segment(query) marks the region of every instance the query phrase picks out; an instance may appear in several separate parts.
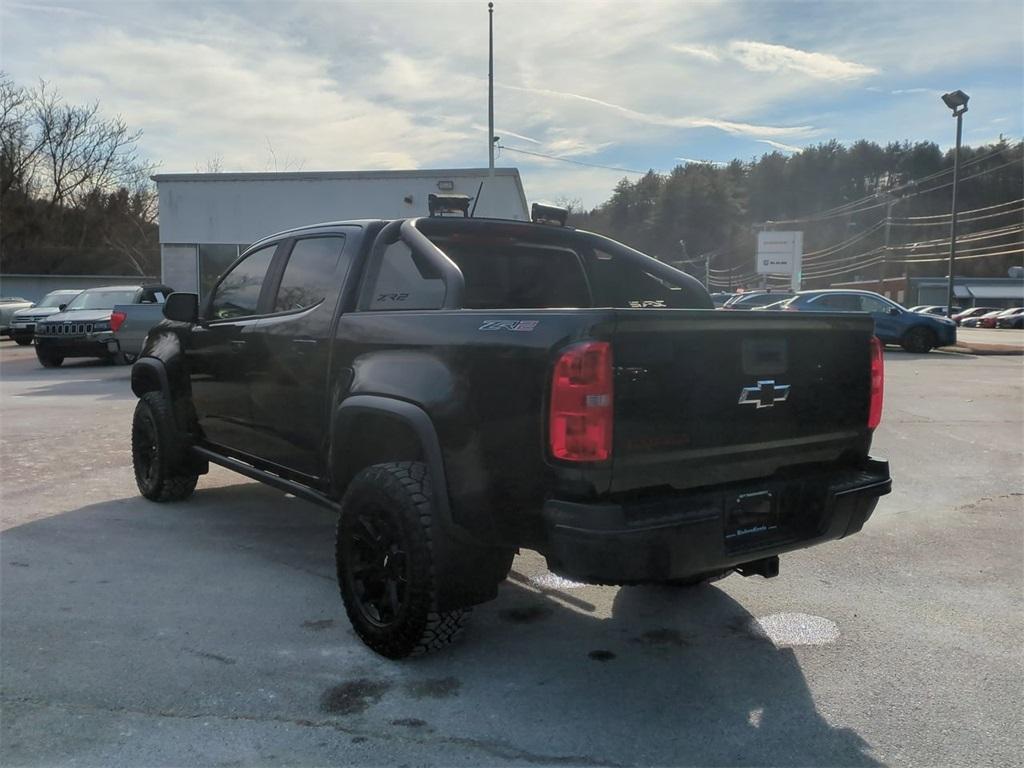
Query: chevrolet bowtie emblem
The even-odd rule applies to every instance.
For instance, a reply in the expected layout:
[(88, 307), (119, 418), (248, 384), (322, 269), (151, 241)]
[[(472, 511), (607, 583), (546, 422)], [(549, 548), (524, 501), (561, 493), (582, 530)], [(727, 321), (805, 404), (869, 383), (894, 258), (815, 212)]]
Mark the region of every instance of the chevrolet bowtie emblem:
[(739, 405), (748, 404), (755, 405), (757, 409), (773, 407), (775, 403), (786, 402), (790, 389), (790, 385), (777, 385), (774, 380), (760, 380), (753, 386), (743, 388), (738, 401)]

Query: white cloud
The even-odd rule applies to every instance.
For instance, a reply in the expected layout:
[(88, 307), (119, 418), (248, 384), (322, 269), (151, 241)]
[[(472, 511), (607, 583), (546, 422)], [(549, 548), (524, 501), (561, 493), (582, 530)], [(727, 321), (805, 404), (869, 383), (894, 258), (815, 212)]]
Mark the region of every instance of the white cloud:
[[(948, 141), (948, 123), (922, 107), (911, 86), (937, 80), (953, 66), (972, 99), (973, 121), (1008, 120), (997, 126), (1014, 136), (1022, 131), (1019, 27), (990, 23), (998, 14), (1019, 16), (1018, 0), (982, 15), (965, 4), (924, 16), (903, 2), (833, 3), (820, 12), (798, 3), (660, 1), (656, 4), (562, 0), (557, 3), (501, 3), (495, 12), (496, 133), (522, 148), (608, 166), (668, 169), (681, 147), (690, 157), (746, 157), (753, 139), (789, 147), (820, 138)], [(8, 0), (0, 3), (3, 68), (23, 84), (44, 76), (73, 103), (99, 100), (105, 113), (121, 113), (130, 126), (144, 130), (142, 151), (166, 170), (189, 170), (220, 154), (226, 170), (265, 170), (270, 141), (277, 155), (307, 169), (486, 165), (487, 12), (484, 4), (457, 2), (419, 4), (303, 2), (261, 3), (220, 0), (154, 3), (117, 0), (41, 0), (54, 5)], [(528, 196), (581, 198), (587, 206), (603, 201), (624, 171), (587, 168), (509, 152), (502, 161), (521, 166)], [(878, 90), (891, 98), (865, 99), (865, 85)]]
[(80, 97), (101, 99), (107, 109), (130, 116), (131, 125), (144, 125), (147, 144), (156, 144), (166, 171), (190, 169), (205, 156), (223, 155), (225, 170), (266, 170), (270, 144), (279, 158), (286, 157), (310, 170), (325, 168), (414, 168), (455, 155), (468, 136), (466, 120), (448, 120), (436, 125), (424, 125), (405, 110), (371, 101), (356, 89), (342, 89), (329, 75), (326, 57), (297, 50), (270, 39), (228, 48), (180, 38), (141, 40), (115, 30), (54, 52), (54, 61), (70, 72), (61, 87), (70, 84)]
[(613, 111), (628, 119), (647, 124), (673, 128), (714, 128), (731, 134), (781, 136), (807, 136), (817, 132), (813, 126), (778, 126), (758, 125), (708, 117), (671, 117), (653, 113), (643, 112), (585, 95), (543, 88), (529, 88), (505, 84), (500, 84), (503, 89), (583, 102)]
[(853, 62), (842, 60), (830, 54), (810, 52), (784, 46), (752, 41), (735, 41), (729, 44), (729, 52), (747, 69), (759, 72), (777, 72), (787, 70), (795, 71), (817, 79), (830, 80), (854, 80), (878, 73), (878, 69)]
[[(542, 141), (507, 129), (496, 126), (494, 130), (496, 136), (502, 139), (511, 137), (531, 143), (539, 145), (543, 143)], [(471, 127), (486, 134), (488, 126), (475, 123)]]
[(757, 141), (768, 145), (776, 149), (787, 152), (797, 152), (801, 150), (801, 147), (790, 145), (767, 139), (758, 139)]
[(674, 44), (669, 47), (676, 52), (704, 61), (711, 62), (719, 62), (721, 58), (718, 52), (713, 47), (702, 45), (680, 44)]

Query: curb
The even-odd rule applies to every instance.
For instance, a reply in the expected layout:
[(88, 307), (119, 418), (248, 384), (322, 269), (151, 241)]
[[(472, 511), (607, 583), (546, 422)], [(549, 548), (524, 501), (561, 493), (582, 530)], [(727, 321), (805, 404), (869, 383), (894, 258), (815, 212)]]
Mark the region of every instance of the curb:
[(948, 352), (981, 356), (1019, 356), (1024, 355), (1024, 347), (1011, 345), (985, 344), (983, 343), (966, 345), (968, 344), (958, 343), (954, 346), (941, 347), (937, 349)]

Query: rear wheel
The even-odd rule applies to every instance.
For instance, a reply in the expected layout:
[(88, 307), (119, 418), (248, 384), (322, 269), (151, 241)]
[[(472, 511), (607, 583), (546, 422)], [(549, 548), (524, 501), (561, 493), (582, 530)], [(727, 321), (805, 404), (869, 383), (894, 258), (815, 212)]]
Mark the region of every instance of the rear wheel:
[(182, 440), (165, 397), (160, 392), (148, 392), (140, 398), (136, 407), (132, 427), (132, 453), (134, 473), (140, 493), (149, 500), (163, 502), (184, 500), (193, 494), (199, 475), (185, 466), (187, 444)]
[(352, 480), (342, 502), (336, 537), (336, 564), (340, 593), (353, 628), (366, 645), (383, 656), (394, 659), (420, 654), (443, 647), (459, 636), (469, 609), (438, 611), (433, 548), (433, 496), (427, 467), (421, 462), (398, 462), (374, 465), (363, 470)]
[(922, 327), (916, 327), (910, 329), (904, 336), (901, 342), (901, 346), (907, 351), (913, 353), (926, 353), (936, 346), (936, 338), (934, 333), (930, 329)]
[(17, 345), (22, 346), (26, 346), (31, 345), (32, 341), (31, 337), (25, 338), (27, 337), (13, 337)]
[(63, 356), (55, 354), (41, 347), (37, 346), (36, 351), (37, 358), (41, 365), (46, 368), (52, 368), (61, 366), (64, 360)]

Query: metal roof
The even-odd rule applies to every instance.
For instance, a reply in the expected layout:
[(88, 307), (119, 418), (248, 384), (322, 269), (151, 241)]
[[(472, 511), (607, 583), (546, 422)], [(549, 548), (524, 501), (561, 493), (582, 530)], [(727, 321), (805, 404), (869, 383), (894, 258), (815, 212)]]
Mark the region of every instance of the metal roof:
[[(156, 174), (150, 178), (156, 182), (233, 182), (256, 181), (303, 181), (348, 180), (428, 178), (486, 177), (489, 173), (487, 168), (458, 168), (452, 169), (380, 170), (346, 171), (224, 173), (198, 173)], [(494, 175), (519, 177), (519, 169), (511, 167), (494, 168)]]

